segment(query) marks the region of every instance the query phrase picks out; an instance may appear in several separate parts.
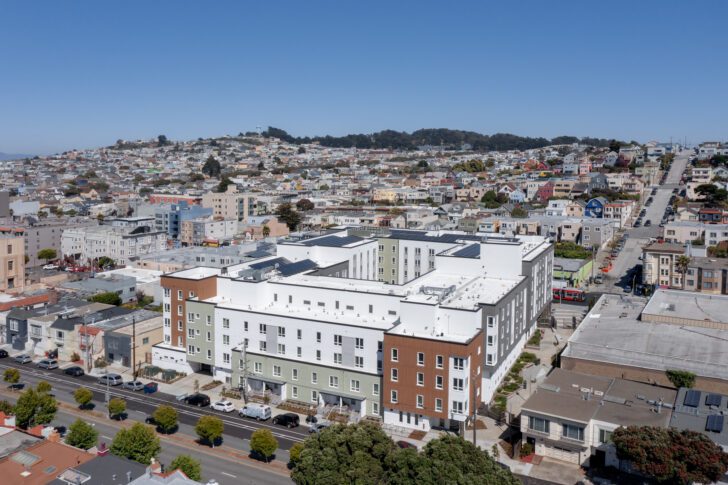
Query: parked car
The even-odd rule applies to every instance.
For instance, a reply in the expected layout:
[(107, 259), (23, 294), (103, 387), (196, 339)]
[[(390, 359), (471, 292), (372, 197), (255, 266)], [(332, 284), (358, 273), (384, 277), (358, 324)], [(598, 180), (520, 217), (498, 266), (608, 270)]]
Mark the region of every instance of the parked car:
[(596, 277), (595, 275), (594, 282), (596, 284), (601, 284), (603, 283), (603, 279), (601, 275), (597, 275)]
[(309, 431), (309, 433), (319, 433), (323, 430), (331, 426), (331, 423), (325, 422), (317, 422), (319, 423), (314, 423), (310, 426)]
[(397, 446), (404, 449), (409, 448), (417, 449), (416, 448), (418, 447), (412, 443), (402, 440), (396, 442)]
[(263, 404), (250, 403), (241, 408), (239, 412), (239, 416), (244, 417), (253, 418), (257, 420), (266, 420), (271, 418), (271, 407)]
[(121, 385), (123, 382), (122, 376), (118, 374), (107, 374), (99, 377), (98, 383), (103, 385), (116, 386)]
[(59, 368), (57, 360), (51, 359), (43, 359), (36, 363), (37, 367), (50, 370)]
[(59, 268), (59, 266), (55, 264), (47, 264), (42, 267), (43, 270), (58, 270)]
[(25, 354), (20, 354), (22, 355), (19, 355), (14, 358), (15, 362), (22, 364), (31, 363), (32, 359), (29, 355)]
[(123, 388), (128, 389), (134, 391), (139, 391), (143, 389), (144, 389), (144, 383), (138, 380), (134, 380), (136, 381), (130, 381), (126, 382), (123, 384)]
[(0, 358), (7, 358), (9, 355), (7, 351), (3, 349), (0, 349)]
[(61, 438), (65, 437), (65, 436), (67, 432), (67, 428), (64, 426), (58, 426), (54, 427), (54, 429), (60, 436)]
[(191, 395), (184, 398), (184, 402), (189, 405), (201, 407), (209, 406), (211, 402), (209, 396), (200, 393), (196, 393)]
[(147, 383), (144, 387), (144, 393), (147, 394), (151, 394), (158, 391), (158, 383), (154, 382), (149, 382), (151, 383)]
[(151, 425), (155, 426), (158, 424), (152, 415), (147, 415), (145, 419), (145, 423)]
[(219, 411), (226, 412), (231, 412), (235, 410), (234, 406), (232, 402), (227, 400), (221, 400), (216, 402), (211, 405), (212, 409)]
[(299, 426), (299, 420), (300, 420), (298, 415), (293, 413), (285, 413), (278, 415), (273, 418), (272, 423), (290, 428)]
[(66, 374), (75, 377), (79, 377), (84, 375), (85, 373), (83, 369), (79, 366), (73, 366), (65, 369), (64, 372)]

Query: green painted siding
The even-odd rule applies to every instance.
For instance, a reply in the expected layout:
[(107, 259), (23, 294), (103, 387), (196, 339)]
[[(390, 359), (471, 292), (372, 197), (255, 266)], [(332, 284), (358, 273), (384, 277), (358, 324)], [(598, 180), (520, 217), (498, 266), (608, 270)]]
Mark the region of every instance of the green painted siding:
[[(380, 262), (377, 267), (381, 269), (381, 272), (378, 268), (378, 280), (390, 283), (393, 279), (396, 284), (399, 280), (398, 268), (399, 246), (399, 240), (386, 238), (378, 238), (378, 244), (381, 249), (379, 252)], [(394, 257), (394, 263), (392, 262)]]
[[(192, 301), (187, 301), (186, 309), (188, 313), (195, 313), (195, 319), (191, 321), (188, 319), (187, 323), (188, 335), (187, 341), (188, 347), (187, 360), (194, 363), (214, 365), (215, 352), (214, 343), (215, 328), (214, 315), (215, 304)], [(195, 353), (190, 355), (189, 348), (192, 344), (195, 348)], [(190, 329), (194, 330), (194, 338), (189, 338), (189, 333)], [(211, 357), (208, 360), (208, 350)], [(208, 342), (208, 332), (210, 339)], [(209, 318), (210, 324), (207, 324)]]
[[(280, 383), (283, 388), (281, 394), (284, 399), (306, 402), (316, 405), (314, 398), (322, 399), (321, 393), (359, 400), (367, 400), (363, 403), (367, 410), (362, 409), (362, 415), (381, 414), (381, 397), (382, 389), (381, 376), (361, 373), (346, 369), (342, 369), (283, 359), (251, 353), (247, 353), (248, 378), (267, 380), (276, 383)], [(242, 385), (242, 381), (245, 365), (242, 361), (242, 352), (233, 350), (232, 357), (232, 385)], [(338, 388), (333, 388), (329, 386), (331, 376), (338, 379)], [(358, 391), (352, 389), (351, 380), (358, 381)], [(274, 374), (275, 367), (280, 368), (280, 375)], [(297, 379), (294, 379), (294, 368), (297, 372)], [(316, 376), (316, 382), (312, 382), (314, 372)], [(261, 372), (256, 374), (256, 364)]]

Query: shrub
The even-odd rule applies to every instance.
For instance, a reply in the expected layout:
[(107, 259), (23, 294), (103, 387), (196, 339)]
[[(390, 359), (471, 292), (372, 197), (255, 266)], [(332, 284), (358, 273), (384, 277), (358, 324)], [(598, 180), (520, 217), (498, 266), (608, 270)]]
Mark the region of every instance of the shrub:
[(522, 444), (521, 448), (519, 453), (522, 458), (530, 455), (534, 453), (533, 447), (531, 444), (526, 442)]
[(70, 359), (72, 362), (76, 362), (80, 360), (81, 359), (80, 355), (76, 352), (73, 352), (70, 357)]
[(672, 384), (677, 388), (683, 387), (688, 388), (694, 387), (696, 375), (692, 372), (680, 370), (666, 370), (666, 375)]

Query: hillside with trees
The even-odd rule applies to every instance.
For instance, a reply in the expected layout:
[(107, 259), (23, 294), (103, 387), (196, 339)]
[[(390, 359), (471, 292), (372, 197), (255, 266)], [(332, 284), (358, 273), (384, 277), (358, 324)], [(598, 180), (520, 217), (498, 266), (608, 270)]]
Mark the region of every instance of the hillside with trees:
[(444, 128), (422, 129), (410, 133), (391, 130), (385, 130), (369, 134), (351, 134), (339, 137), (334, 137), (329, 135), (312, 137), (295, 137), (280, 128), (270, 127), (261, 134), (266, 138), (274, 137), (293, 144), (303, 144), (318, 142), (323, 146), (335, 148), (387, 149), (412, 150), (422, 146), (434, 146), (446, 149), (459, 149), (468, 144), (473, 151), (511, 150), (523, 150), (540, 148), (551, 145), (581, 143), (601, 147), (607, 147), (621, 143), (614, 140), (587, 137), (581, 138), (570, 136), (560, 136), (553, 139), (526, 137), (505, 133), (499, 133), (488, 135), (470, 131), (448, 129)]

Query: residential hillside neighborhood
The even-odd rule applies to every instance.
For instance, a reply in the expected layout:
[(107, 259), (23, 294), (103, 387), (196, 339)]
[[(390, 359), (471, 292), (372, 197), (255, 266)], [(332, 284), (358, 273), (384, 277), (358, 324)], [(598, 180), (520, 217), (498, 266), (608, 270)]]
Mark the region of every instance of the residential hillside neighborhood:
[[(104, 438), (73, 454), (67, 430), (79, 415), (98, 422), (99, 430), (140, 422), (153, 435), (194, 455), (205, 444), (203, 476), (210, 483), (292, 483), (306, 462), (300, 452), (328, 428), (344, 434), (345, 426), (372, 426), (402, 448), (424, 449), (457, 435), (474, 444), (525, 483), (623, 483), (652, 477), (647, 466), (629, 452), (629, 442), (655, 432), (728, 451), (723, 421), (728, 405), (728, 143), (708, 141), (695, 146), (658, 142), (563, 143), (523, 150), (481, 150), (468, 145), (397, 148), (339, 148), (318, 140), (293, 139), (273, 129), (194, 140), (119, 140), (112, 146), (0, 161), (0, 368), (8, 386), (0, 392), (0, 473), (14, 483), (108, 483), (126, 476), (126, 483), (205, 483), (198, 473), (165, 472), (154, 458), (126, 466), (118, 439)], [(32, 394), (53, 400), (53, 412), (25, 420), (21, 406)], [(277, 443), (271, 452), (262, 452), (257, 437), (261, 429)], [(213, 415), (220, 424), (217, 434), (202, 434), (201, 422)], [(723, 479), (728, 461), (706, 473), (704, 483)], [(167, 430), (157, 410), (170, 407), (176, 423)], [(92, 396), (80, 403), (75, 391), (86, 388)], [(52, 396), (36, 389), (41, 381), (52, 387)], [(42, 470), (51, 462), (65, 477)]]

